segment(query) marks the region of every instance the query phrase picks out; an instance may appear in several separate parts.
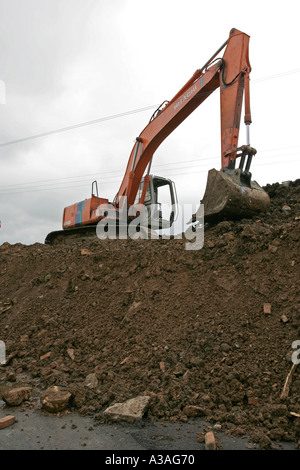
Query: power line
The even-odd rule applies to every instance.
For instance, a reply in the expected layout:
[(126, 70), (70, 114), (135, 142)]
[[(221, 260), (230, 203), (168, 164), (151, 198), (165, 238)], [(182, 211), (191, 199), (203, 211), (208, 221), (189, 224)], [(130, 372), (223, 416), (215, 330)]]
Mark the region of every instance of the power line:
[(300, 72), (300, 69), (294, 69), (289, 71), (283, 72), (269, 76), (263, 77), (256, 79), (252, 80), (252, 82), (258, 82), (272, 79), (277, 78), (278, 78)]
[(65, 127), (53, 130), (22, 138), (0, 144), (0, 147), (3, 147), (35, 139), (52, 135), (58, 133), (60, 133), (75, 129), (82, 127), (87, 126), (114, 119), (137, 113), (142, 112), (153, 109), (158, 107), (160, 105), (152, 105), (142, 108), (136, 109), (129, 111), (97, 119)]
[[(114, 119), (137, 113), (146, 111), (152, 109), (156, 109), (160, 105), (156, 104), (157, 105), (152, 105), (142, 108), (136, 109), (113, 115), (104, 117), (89, 121), (49, 131), (18, 139), (6, 142), (0, 144), (0, 147), (10, 146), (11, 145), (28, 141), (47, 136), (72, 130), (86, 126), (92, 125)], [(262, 77), (257, 79), (251, 80), (252, 83), (279, 78), (283, 76), (299, 73), (300, 69), (294, 69), (294, 70), (283, 72), (270, 76)]]
[[(33, 185), (33, 187), (43, 186), (45, 183), (52, 184), (63, 184), (69, 182), (65, 180), (72, 180), (75, 178), (87, 178), (89, 177), (94, 178), (99, 175), (102, 177), (104, 174), (106, 179), (118, 175), (124, 175), (124, 171), (120, 170), (111, 170), (106, 172), (101, 171), (101, 173), (93, 173), (81, 175), (70, 176), (59, 178), (54, 178), (43, 180), (29, 181), (22, 183), (17, 183), (4, 185), (0, 186), (0, 191), (6, 191), (4, 190), (14, 189), (26, 185)], [(179, 165), (183, 163), (193, 163), (197, 166), (205, 166), (204, 162), (207, 160), (211, 160), (218, 161), (220, 157), (215, 155), (207, 157), (199, 157), (195, 159), (189, 160), (180, 160), (172, 162), (153, 164), (153, 169), (161, 169), (161, 167), (168, 167), (172, 170), (177, 169), (174, 165)], [(299, 145), (296, 146), (282, 147), (267, 149), (260, 150), (258, 155), (254, 158), (260, 162), (259, 154), (268, 152), (268, 153), (272, 152), (285, 151), (284, 156), (290, 155), (294, 155), (293, 152), (286, 153), (287, 150), (292, 150), (299, 149), (300, 147)], [(268, 155), (263, 158), (274, 158), (283, 156), (284, 155), (276, 155), (275, 156), (273, 152), (272, 155)], [(76, 183), (82, 181), (70, 181), (70, 183)], [(188, 168), (186, 165), (182, 168)]]
[[(57, 185), (68, 184), (74, 184), (91, 181), (81, 179), (91, 177), (94, 179), (99, 175), (103, 178), (99, 181), (103, 184), (106, 179), (123, 176), (124, 172), (120, 170), (111, 170), (111, 171), (89, 174), (79, 175), (68, 177), (43, 180), (38, 180), (33, 182), (18, 183), (0, 186), (0, 193), (5, 194), (9, 191), (14, 191), (19, 189), (28, 190), (35, 189), (40, 187), (56, 185), (55, 188), (60, 189)], [(189, 160), (184, 160), (173, 162), (162, 163), (153, 165), (153, 169), (159, 169), (173, 172), (174, 170), (178, 170), (195, 167), (204, 167), (209, 164), (204, 161), (219, 161), (219, 157), (215, 156), (210, 157), (200, 158)], [(259, 152), (260, 153), (280, 151), (291, 149), (298, 149), (300, 146), (292, 146), (276, 149), (266, 149)], [(276, 155), (272, 154), (263, 158), (277, 158), (284, 155)], [(285, 153), (284, 156), (290, 155), (294, 155), (294, 153)], [(76, 178), (82, 178), (78, 181), (70, 181)], [(186, 164), (182, 167), (175, 167), (183, 163)], [(258, 156), (258, 163), (260, 166), (261, 162)], [(114, 179), (111, 183), (115, 182), (120, 180)], [(191, 163), (192, 165), (186, 165), (187, 163)], [(274, 161), (271, 163), (280, 163)], [(27, 187), (21, 187), (27, 185)]]
[[(30, 187), (26, 188), (13, 188), (4, 190), (0, 189), (2, 196), (9, 195), (25, 193), (34, 192), (48, 191), (55, 190), (60, 190), (73, 189), (75, 184), (76, 184), (76, 188), (82, 187), (86, 187), (89, 182), (90, 185), (90, 180), (84, 181), (80, 181), (70, 182), (71, 186), (55, 186), (56, 183), (52, 183), (52, 187), (45, 187), (39, 188), (44, 185)], [(168, 177), (172, 176), (205, 173), (209, 171), (206, 169), (198, 169), (199, 165), (194, 165), (192, 166), (185, 166), (177, 168), (171, 168), (170, 173), (168, 170)], [(99, 180), (97, 184), (105, 185), (117, 183), (120, 183), (120, 178), (109, 181), (105, 180)], [(266, 165), (270, 165), (270, 162), (266, 163), (261, 161), (255, 164), (257, 168)], [(298, 158), (294, 160), (284, 160), (284, 163), (299, 162)], [(273, 161), (271, 165), (282, 164), (283, 160), (279, 161)], [(191, 168), (196, 168), (196, 170), (184, 172), (181, 170), (189, 169)], [(180, 170), (180, 173), (174, 173), (174, 171), (177, 171)], [(200, 168), (204, 166), (200, 162)], [(284, 155), (277, 155), (278, 158)], [(75, 183), (86, 183), (84, 184), (77, 184)]]

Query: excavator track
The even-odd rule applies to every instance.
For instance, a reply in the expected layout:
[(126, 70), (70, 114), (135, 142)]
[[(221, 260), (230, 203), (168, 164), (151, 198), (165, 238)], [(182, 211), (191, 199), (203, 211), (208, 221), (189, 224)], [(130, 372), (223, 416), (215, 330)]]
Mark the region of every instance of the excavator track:
[(85, 226), (77, 227), (70, 229), (55, 231), (51, 232), (47, 235), (45, 240), (45, 244), (53, 245), (60, 244), (68, 244), (73, 242), (77, 240), (83, 240), (86, 238), (97, 238), (96, 229), (97, 225), (91, 225)]
[[(45, 244), (52, 245), (70, 244), (75, 242), (78, 240), (82, 241), (94, 238), (98, 240), (103, 240), (97, 236), (97, 225), (88, 225), (86, 226), (82, 226), (69, 229), (62, 230), (50, 232), (46, 237)], [(154, 231), (151, 230), (146, 227), (140, 227), (136, 234), (137, 236), (132, 238), (140, 239), (160, 239), (159, 235)], [(116, 239), (119, 235), (119, 227), (120, 226), (116, 225)], [(123, 229), (123, 239), (124, 235), (124, 227)], [(132, 237), (128, 235), (128, 239)]]

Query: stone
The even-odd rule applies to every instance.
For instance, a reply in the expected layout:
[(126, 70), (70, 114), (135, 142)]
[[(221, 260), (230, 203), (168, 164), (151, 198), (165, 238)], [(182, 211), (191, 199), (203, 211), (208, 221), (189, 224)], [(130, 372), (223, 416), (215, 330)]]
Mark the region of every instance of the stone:
[(91, 389), (96, 389), (98, 384), (98, 379), (96, 374), (94, 373), (90, 373), (86, 378), (84, 384), (85, 386)]
[(82, 256), (86, 256), (93, 255), (93, 252), (89, 250), (84, 248), (85, 249), (81, 249), (81, 254)]
[(40, 401), (43, 408), (52, 413), (56, 413), (62, 411), (67, 407), (71, 394), (69, 391), (65, 391), (56, 386), (53, 386), (48, 388), (45, 392), (43, 392), (40, 398)]
[(117, 403), (109, 407), (104, 411), (104, 415), (109, 417), (113, 419), (113, 420), (122, 421), (122, 420), (132, 422), (142, 419), (143, 416), (147, 408), (148, 404), (150, 400), (150, 396), (140, 396), (130, 399), (125, 402), (121, 403)]
[(74, 349), (70, 348), (68, 350), (67, 348), (67, 353), (69, 357), (73, 360), (75, 360), (75, 358)]
[(30, 387), (15, 387), (17, 388), (12, 388), (8, 390), (4, 393), (2, 397), (4, 402), (8, 405), (11, 406), (19, 406), (24, 400), (28, 400), (30, 396), (32, 388)]

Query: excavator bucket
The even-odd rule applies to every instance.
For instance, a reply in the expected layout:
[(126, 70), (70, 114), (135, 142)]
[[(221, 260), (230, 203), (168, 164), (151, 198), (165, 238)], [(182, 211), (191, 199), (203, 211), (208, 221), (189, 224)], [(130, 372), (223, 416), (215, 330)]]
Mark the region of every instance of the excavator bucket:
[(225, 170), (223, 169), (219, 171), (213, 169), (209, 171), (207, 181), (205, 193), (201, 202), (204, 206), (204, 220), (209, 222), (225, 219), (234, 220), (244, 218), (249, 218), (267, 210), (270, 204), (270, 199), (268, 194), (254, 181), (244, 179), (241, 169)]

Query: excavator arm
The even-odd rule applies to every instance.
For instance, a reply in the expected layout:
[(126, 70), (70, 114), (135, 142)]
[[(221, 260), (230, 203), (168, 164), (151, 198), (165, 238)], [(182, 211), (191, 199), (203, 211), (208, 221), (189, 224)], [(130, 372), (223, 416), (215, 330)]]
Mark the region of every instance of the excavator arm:
[[(229, 38), (204, 66), (195, 72), (191, 78), (174, 97), (171, 101), (164, 103), (157, 111), (145, 128), (137, 138), (129, 159), (126, 171), (115, 201), (118, 207), (121, 197), (127, 196), (129, 206), (134, 203), (135, 198), (140, 182), (147, 167), (150, 163), (154, 153), (159, 146), (166, 138), (171, 133), (220, 86), (221, 124), (221, 168), (234, 168), (237, 153), (243, 95), (245, 89), (245, 121), (248, 126), (251, 122), (249, 91), (249, 74), (251, 69), (248, 56), (249, 42), (249, 36), (233, 28), (230, 33)], [(224, 57), (215, 60), (216, 55), (226, 46)]]

